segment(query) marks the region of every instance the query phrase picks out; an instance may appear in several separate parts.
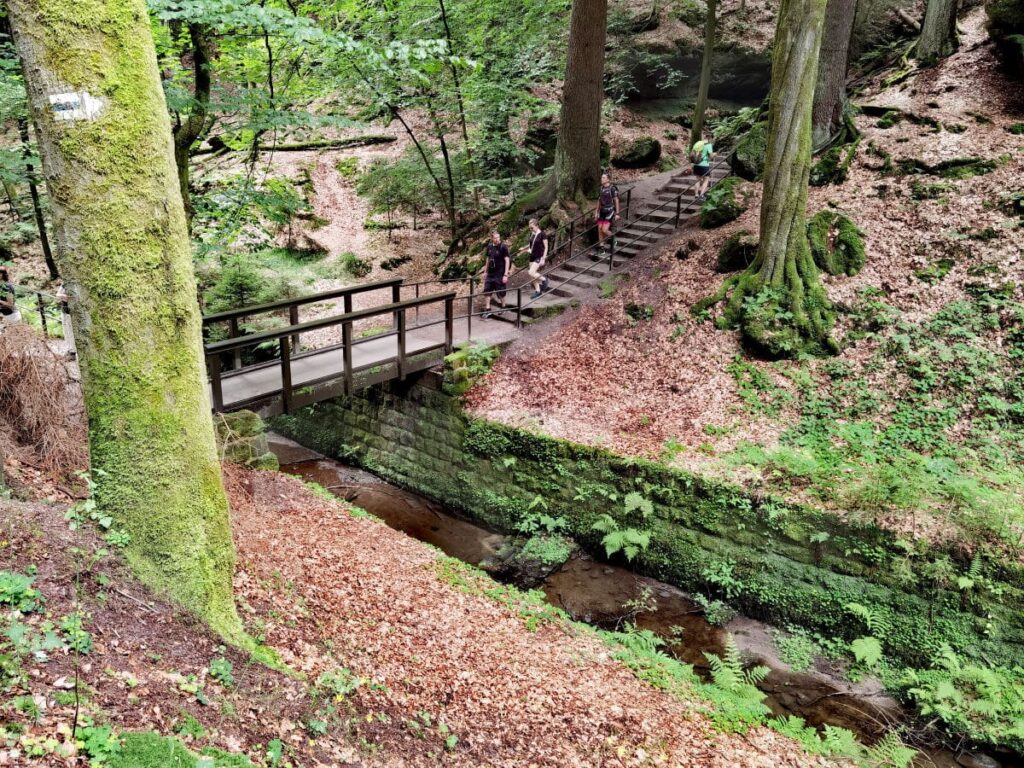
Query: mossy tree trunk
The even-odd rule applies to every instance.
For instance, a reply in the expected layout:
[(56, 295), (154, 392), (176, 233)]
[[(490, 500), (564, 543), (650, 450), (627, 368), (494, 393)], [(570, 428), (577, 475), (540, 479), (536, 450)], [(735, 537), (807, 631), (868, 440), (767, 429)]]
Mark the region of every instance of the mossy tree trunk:
[(773, 51), (769, 125), (760, 222), (760, 242), (757, 257), (748, 270), (727, 281), (719, 293), (697, 305), (698, 310), (719, 301), (731, 291), (723, 319), (741, 329), (745, 343), (759, 353), (772, 358), (795, 356), (801, 352), (826, 353), (836, 350), (830, 335), (833, 316), (810, 250), (805, 219), (811, 158), (811, 116), (826, 0), (783, 0), (779, 13)]
[(847, 97), (846, 85), (850, 44), (859, 0), (828, 0), (827, 4), (812, 114), (812, 145), (817, 148), (827, 145), (841, 133), (846, 125)]
[(917, 46), (917, 59), (924, 61), (933, 61), (951, 55), (958, 46), (956, 28), (958, 0), (928, 0)]
[(560, 199), (568, 200), (580, 195), (595, 196), (600, 185), (600, 132), (608, 0), (574, 0), (572, 5), (567, 62), (560, 116), (560, 124), (554, 164), (555, 191)]
[(702, 63), (697, 99), (695, 105), (692, 124), (690, 145), (691, 147), (702, 138), (713, 63), (714, 48), (716, 41), (717, 13), (717, 0), (707, 0), (707, 6)]
[(97, 484), (96, 501), (132, 538), (125, 555), (147, 585), (170, 594), (230, 640), (243, 638), (231, 590), (234, 553), (207, 392), (189, 239), (174, 158), (170, 123), (159, 77), (148, 13), (143, 0), (99, 0), (85, 5), (59, 0), (8, 0), (17, 53), (21, 56), (51, 202), (57, 261), (67, 284), (88, 416), (91, 463)]

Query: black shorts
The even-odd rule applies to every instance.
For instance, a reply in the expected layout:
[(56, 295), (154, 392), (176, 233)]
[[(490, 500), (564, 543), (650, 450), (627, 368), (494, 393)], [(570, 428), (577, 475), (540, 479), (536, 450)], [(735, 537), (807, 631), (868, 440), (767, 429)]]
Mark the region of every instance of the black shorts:
[(695, 176), (702, 177), (706, 176), (710, 174), (710, 165), (693, 165), (693, 172)]
[(488, 275), (485, 279), (483, 288), (484, 292), (489, 294), (494, 293), (499, 299), (503, 299), (506, 293), (506, 286), (501, 276), (492, 276)]

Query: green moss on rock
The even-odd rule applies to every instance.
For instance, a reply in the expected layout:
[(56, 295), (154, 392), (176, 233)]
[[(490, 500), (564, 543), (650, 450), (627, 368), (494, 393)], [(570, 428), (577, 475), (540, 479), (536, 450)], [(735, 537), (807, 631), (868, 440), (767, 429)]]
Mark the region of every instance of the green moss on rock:
[(737, 145), (731, 164), (734, 173), (744, 179), (751, 181), (759, 180), (763, 174), (767, 148), (768, 126), (766, 120), (755, 124), (743, 137)]
[(860, 138), (849, 144), (835, 146), (826, 151), (812, 168), (810, 174), (809, 183), (813, 186), (823, 186), (831, 184), (842, 184), (848, 177), (849, 169), (858, 149), (861, 139)]
[(700, 210), (700, 224), (702, 228), (714, 228), (734, 220), (747, 210), (748, 205), (745, 196), (738, 195), (738, 191), (744, 181), (737, 177), (728, 177), (711, 188)]
[(819, 212), (808, 221), (808, 236), (813, 257), (818, 268), (831, 275), (845, 274), (851, 276), (857, 274), (862, 268), (865, 262), (865, 247), (863, 234), (852, 220), (843, 214), (832, 210), (826, 209)]

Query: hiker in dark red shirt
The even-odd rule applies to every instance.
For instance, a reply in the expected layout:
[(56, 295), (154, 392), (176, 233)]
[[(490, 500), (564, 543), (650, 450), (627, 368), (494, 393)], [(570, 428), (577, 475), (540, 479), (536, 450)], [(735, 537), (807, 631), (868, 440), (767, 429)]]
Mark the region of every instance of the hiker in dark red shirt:
[(491, 301), (493, 294), (499, 307), (505, 308), (504, 298), (511, 269), (511, 257), (507, 246), (502, 242), (500, 233), (496, 230), (491, 233), (491, 240), (485, 251), (485, 276), (484, 283), (485, 303), (481, 319), (487, 319), (491, 317)]

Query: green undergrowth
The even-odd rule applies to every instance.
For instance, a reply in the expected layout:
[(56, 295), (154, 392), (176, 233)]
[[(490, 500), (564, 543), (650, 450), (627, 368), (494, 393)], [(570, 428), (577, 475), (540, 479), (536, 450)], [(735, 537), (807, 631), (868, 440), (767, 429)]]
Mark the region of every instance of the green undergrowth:
[(962, 547), (973, 548), (980, 539), (1018, 552), (1024, 532), (1024, 448), (1024, 380), (1020, 368), (1024, 353), (1024, 307), (1000, 295), (981, 291), (975, 297), (951, 303), (924, 322), (907, 322), (872, 289), (861, 293), (850, 335), (873, 353), (860, 368), (840, 360), (763, 368), (736, 358), (730, 368), (750, 414), (777, 419), (785, 411), (799, 416), (782, 434), (775, 448), (746, 442), (730, 454), (729, 463), (757, 468), (771, 485), (784, 492), (798, 491), (858, 518), (872, 521), (884, 515), (900, 515), (909, 531), (925, 531), (928, 521), (955, 529)]
[(564, 612), (546, 603), (543, 593), (535, 590), (526, 592), (494, 582), (487, 574), (454, 558), (440, 557), (431, 566), (440, 579), (463, 592), (488, 597), (516, 614), (531, 632), (546, 623), (559, 625), (572, 635), (596, 636), (609, 646), (612, 656), (641, 680), (692, 708), (706, 717), (714, 728), (724, 733), (745, 734), (753, 728), (765, 726), (795, 740), (810, 754), (851, 760), (860, 766), (908, 766), (917, 752), (903, 744), (894, 732), (873, 748), (865, 746), (848, 729), (826, 726), (822, 733), (795, 717), (773, 718), (764, 693), (756, 686), (767, 676), (768, 668), (746, 664), (731, 636), (722, 655), (707, 654), (711, 678), (705, 681), (696, 674), (692, 665), (683, 662), (666, 652), (666, 642), (652, 632), (627, 623), (622, 631), (600, 630), (573, 620)]

